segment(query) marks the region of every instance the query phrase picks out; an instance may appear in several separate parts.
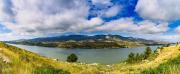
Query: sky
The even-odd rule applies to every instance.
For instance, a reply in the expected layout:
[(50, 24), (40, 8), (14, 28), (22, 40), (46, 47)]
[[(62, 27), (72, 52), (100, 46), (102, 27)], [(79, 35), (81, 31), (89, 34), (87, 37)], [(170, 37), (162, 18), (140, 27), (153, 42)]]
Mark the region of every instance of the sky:
[(76, 34), (90, 35), (105, 34), (114, 34), (118, 35), (135, 37), (153, 40), (164, 41), (175, 42), (180, 41), (180, 0), (0, 0), (0, 40), (2, 41), (6, 40), (27, 39), (41, 37), (65, 35)]

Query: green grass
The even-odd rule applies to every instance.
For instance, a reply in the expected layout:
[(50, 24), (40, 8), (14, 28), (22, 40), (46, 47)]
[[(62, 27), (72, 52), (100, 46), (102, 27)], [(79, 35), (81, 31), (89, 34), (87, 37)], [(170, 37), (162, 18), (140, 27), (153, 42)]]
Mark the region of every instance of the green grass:
[(180, 74), (180, 56), (172, 60), (169, 60), (168, 62), (161, 64), (156, 68), (152, 69), (150, 68), (145, 70), (140, 73), (143, 74)]
[(36, 67), (33, 72), (35, 74), (70, 74), (70, 72), (62, 70), (63, 69), (57, 69), (51, 66), (44, 66), (40, 67)]

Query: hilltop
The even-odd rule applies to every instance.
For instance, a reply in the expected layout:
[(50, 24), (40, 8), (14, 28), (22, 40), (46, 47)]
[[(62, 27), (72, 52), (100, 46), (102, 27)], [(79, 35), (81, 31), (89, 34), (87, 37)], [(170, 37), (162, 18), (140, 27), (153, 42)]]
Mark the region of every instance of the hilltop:
[(52, 47), (69, 48), (128, 48), (140, 46), (151, 45), (155, 45), (166, 44), (165, 42), (161, 42), (150, 40), (143, 39), (141, 38), (125, 37), (118, 35), (96, 35), (92, 36), (82, 35), (66, 35), (68, 36), (63, 36), (49, 37), (39, 38), (23, 40), (7, 41), (10, 43), (24, 44), (31, 45), (44, 46), (48, 47)]

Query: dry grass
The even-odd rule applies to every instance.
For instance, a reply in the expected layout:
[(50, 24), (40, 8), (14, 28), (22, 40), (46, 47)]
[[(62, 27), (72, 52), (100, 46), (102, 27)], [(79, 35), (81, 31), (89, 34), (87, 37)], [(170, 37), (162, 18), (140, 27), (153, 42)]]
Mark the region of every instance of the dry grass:
[[(9, 64), (4, 64), (2, 65), (6, 65), (3, 69), (4, 74), (33, 74), (34, 67), (46, 65), (49, 65), (53, 67), (58, 69), (62, 69), (66, 71), (68, 71), (73, 74), (130, 74), (139, 73), (145, 69), (158, 67), (161, 64), (166, 62), (171, 59), (175, 58), (180, 55), (180, 50), (179, 52), (180, 45), (176, 45), (178, 46), (173, 46), (162, 48), (164, 49), (160, 51), (160, 48), (158, 52), (159, 54), (155, 60), (151, 61), (145, 61), (141, 63), (137, 64), (128, 64), (124, 63), (116, 64), (108, 66), (104, 65), (95, 65), (76, 63), (72, 63), (57, 61), (55, 61), (51, 59), (46, 58), (30, 52), (26, 51), (22, 49), (14, 49), (14, 50), (6, 48), (1, 46), (2, 51), (1, 49), (0, 53), (7, 57), (11, 60), (11, 63)], [(21, 58), (25, 56), (25, 59), (23, 59)], [(18, 51), (15, 51), (16, 50)]]

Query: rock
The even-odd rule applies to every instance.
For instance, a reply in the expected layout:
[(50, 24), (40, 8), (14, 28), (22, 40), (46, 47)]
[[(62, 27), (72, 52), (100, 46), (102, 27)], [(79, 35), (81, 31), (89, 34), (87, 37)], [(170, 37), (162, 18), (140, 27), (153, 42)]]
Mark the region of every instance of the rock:
[(58, 61), (58, 59), (54, 59), (52, 60)]
[(91, 63), (93, 64), (89, 64), (92, 65), (98, 65), (98, 63)]

